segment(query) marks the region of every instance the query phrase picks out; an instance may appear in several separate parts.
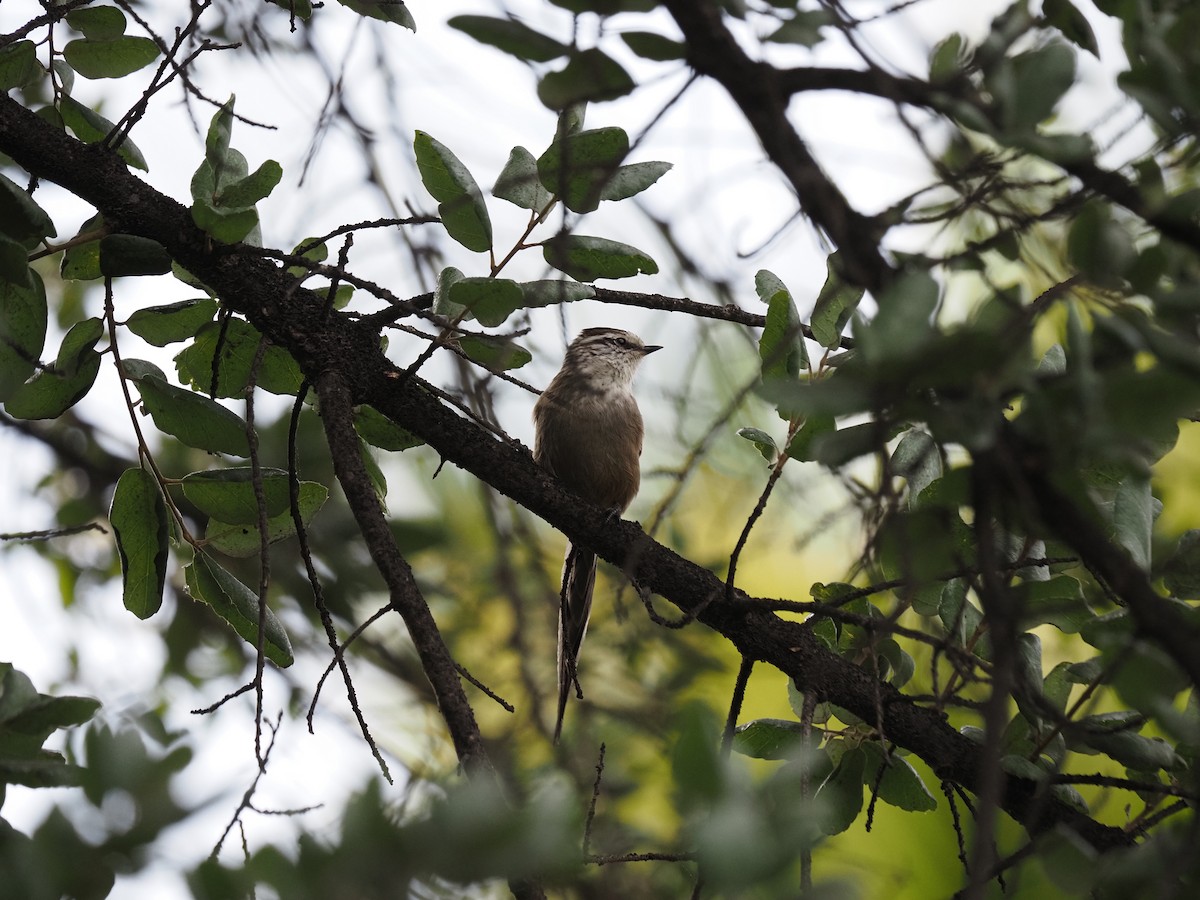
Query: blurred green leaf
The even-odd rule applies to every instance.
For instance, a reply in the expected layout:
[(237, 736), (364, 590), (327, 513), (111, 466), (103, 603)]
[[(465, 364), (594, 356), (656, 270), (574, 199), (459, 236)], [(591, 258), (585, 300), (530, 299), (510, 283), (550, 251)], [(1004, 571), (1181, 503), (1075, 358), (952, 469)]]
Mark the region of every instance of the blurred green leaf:
[(564, 69), (546, 74), (538, 84), (537, 92), (542, 104), (553, 110), (561, 110), (579, 102), (598, 102), (616, 99), (632, 92), (635, 86), (632, 79), (622, 66), (596, 47), (572, 53)]
[(337, 0), (341, 5), (363, 16), (379, 20), (384, 22), (397, 24), (411, 31), (416, 32), (416, 23), (403, 0)]
[(751, 442), (767, 462), (773, 463), (778, 455), (778, 449), (772, 436), (768, 433), (757, 428), (743, 427), (737, 430), (736, 434), (746, 440)]
[(817, 298), (810, 321), (814, 338), (825, 348), (834, 349), (840, 346), (841, 333), (864, 295), (864, 289), (846, 284), (840, 274), (840, 257), (837, 251), (827, 258), (827, 274), (825, 282)]
[(465, 33), (481, 43), (493, 46), (520, 59), (536, 62), (549, 62), (567, 54), (571, 48), (558, 41), (531, 28), (516, 20), (477, 15), (458, 15), (450, 18), (446, 24)]

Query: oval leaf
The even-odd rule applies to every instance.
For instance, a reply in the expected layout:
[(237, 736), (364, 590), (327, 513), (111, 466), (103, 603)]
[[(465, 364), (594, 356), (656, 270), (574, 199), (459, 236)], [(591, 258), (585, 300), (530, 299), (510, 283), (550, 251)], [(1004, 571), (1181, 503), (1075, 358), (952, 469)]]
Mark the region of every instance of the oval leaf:
[(149, 472), (140, 468), (129, 468), (118, 479), (110, 510), (110, 522), (114, 531), (122, 569), (123, 600), (125, 607), (141, 619), (147, 619), (161, 607), (166, 574), (168, 551), (168, 521), (165, 503), (157, 481)]
[[(206, 526), (204, 540), (205, 545), (233, 557), (246, 558), (258, 555), (261, 550), (261, 537), (257, 523), (228, 523), (213, 519)], [(298, 508), (302, 522), (307, 525), (327, 499), (328, 491), (323, 485), (315, 482), (301, 482), (299, 486)], [(282, 512), (267, 519), (267, 539), (270, 544), (293, 536), (297, 532), (290, 507)]]
[(493, 46), (520, 59), (536, 62), (548, 62), (569, 53), (568, 46), (525, 25), (518, 21), (478, 15), (459, 15), (449, 19), (447, 24), (465, 33), (481, 43)]
[(160, 430), (177, 438), (185, 445), (199, 449), (244, 457), (248, 457), (250, 453), (245, 424), (239, 416), (209, 398), (170, 384), (156, 376), (148, 375), (136, 381), (144, 405)]
[(549, 73), (539, 83), (537, 90), (539, 99), (550, 109), (561, 110), (579, 102), (597, 102), (615, 99), (631, 93), (636, 85), (622, 66), (597, 48), (591, 48), (574, 54), (562, 70)]
[(657, 274), (658, 266), (650, 256), (632, 246), (600, 237), (570, 234), (557, 236), (543, 245), (544, 257), (547, 263), (581, 282), (589, 282), (601, 278), (617, 279), (642, 274)]
[[(253, 471), (251, 467), (233, 467), (190, 473), (182, 479), (183, 491), (188, 500), (209, 517), (236, 524), (256, 524), (260, 518), (253, 482)], [(267, 518), (277, 515), (289, 508), (288, 472), (274, 468), (263, 468), (260, 472)]]
[(452, 304), (466, 308), (483, 326), (496, 327), (503, 323), (511, 313), (524, 306), (524, 295), (519, 285), (512, 280), (478, 277), (467, 277), (456, 282), (449, 287), (448, 298)]
[(443, 225), (450, 236), (468, 249), (477, 252), (486, 252), (492, 247), (492, 229), (483, 196), (472, 174), (449, 149), (425, 132), (416, 131), (414, 141), (414, 149), (423, 184), (439, 205), (439, 211)]
[(146, 308), (134, 312), (126, 322), (128, 328), (148, 343), (160, 347), (192, 337), (217, 314), (218, 302), (210, 298), (199, 298), (165, 305)]
[(554, 199), (542, 184), (539, 178), (537, 162), (526, 148), (518, 146), (511, 149), (508, 159), (496, 181), (492, 191), (493, 196), (537, 213), (542, 213)]
[(136, 36), (123, 36), (109, 40), (93, 40), (88, 38), (71, 41), (62, 49), (65, 59), (77, 73), (88, 79), (120, 78), (130, 74), (154, 62), (160, 52), (157, 44), (149, 38)]

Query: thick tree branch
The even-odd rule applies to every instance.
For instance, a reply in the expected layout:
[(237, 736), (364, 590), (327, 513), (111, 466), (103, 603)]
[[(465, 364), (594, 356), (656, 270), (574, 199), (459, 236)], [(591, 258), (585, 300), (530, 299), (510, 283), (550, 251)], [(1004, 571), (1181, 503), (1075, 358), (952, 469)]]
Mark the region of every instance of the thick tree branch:
[[(707, 604), (697, 618), (726, 637), (748, 659), (766, 661), (797, 681), (799, 687), (848, 709), (868, 721), (876, 721), (878, 703), (890, 739), (920, 755), (941, 778), (975, 790), (980, 778), (977, 746), (956, 731), (938, 713), (917, 704), (844, 659), (824, 649), (803, 624), (782, 619), (736, 592), (732, 601), (724, 600), (724, 583), (712, 573), (651, 540), (635, 523), (610, 521), (609, 511), (581, 503), (534, 463), (527, 449), (503, 442), (443, 405), (418, 377), (406, 377), (380, 351), (377, 333), (342, 314), (320, 315), (324, 299), (296, 286), (294, 279), (270, 261), (247, 257), (215, 244), (193, 225), (187, 209), (136, 179), (113, 153), (81, 144), (7, 98), (0, 98), (0, 148), (30, 173), (55, 182), (96, 206), (119, 230), (158, 240), (178, 262), (209, 285), (230, 307), (243, 314), (270, 339), (289, 350), (315, 384), (331, 374), (345, 390), (344, 402), (370, 403), (424, 440), (444, 457), (488, 483), (607, 560), (623, 567), (634, 580), (688, 612)], [(1042, 793), (1032, 781), (1009, 777), (1002, 798), (1003, 809), (1034, 831), (1066, 823), (1099, 850), (1133, 843), (1121, 829), (1109, 827)]]
[(750, 60), (723, 23), (720, 6), (708, 0), (666, 0), (665, 4), (682, 31), (688, 45), (688, 62), (697, 72), (712, 77), (724, 87), (751, 125), (769, 158), (791, 184), (805, 213), (842, 250), (846, 279), (877, 294), (892, 280), (893, 270), (880, 251), (879, 240), (885, 231), (879, 223), (855, 210), (821, 168), (787, 117), (787, 107), (790, 96), (773, 67)]

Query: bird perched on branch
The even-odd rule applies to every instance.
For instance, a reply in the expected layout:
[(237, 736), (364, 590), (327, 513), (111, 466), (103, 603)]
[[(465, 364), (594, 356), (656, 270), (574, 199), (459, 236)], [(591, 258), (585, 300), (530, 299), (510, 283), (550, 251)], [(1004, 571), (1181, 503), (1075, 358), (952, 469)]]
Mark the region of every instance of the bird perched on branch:
[[(644, 433), (643, 420), (630, 387), (641, 360), (661, 346), (644, 344), (636, 335), (618, 328), (585, 328), (568, 347), (562, 366), (534, 407), (536, 461), (582, 498), (619, 514), (626, 510), (640, 486), (640, 458)], [(554, 738), (557, 743), (571, 686), (578, 688), (577, 659), (589, 619), (597, 562), (594, 552), (572, 543), (567, 548), (560, 598), (557, 663), (558, 675), (558, 702)]]

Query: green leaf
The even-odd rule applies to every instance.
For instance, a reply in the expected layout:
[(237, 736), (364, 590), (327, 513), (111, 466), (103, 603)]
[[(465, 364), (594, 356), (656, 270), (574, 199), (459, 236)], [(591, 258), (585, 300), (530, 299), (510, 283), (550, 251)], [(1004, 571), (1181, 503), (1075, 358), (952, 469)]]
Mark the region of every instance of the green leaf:
[[(233, 627), (236, 633), (252, 646), (258, 645), (259, 598), (256, 594), (204, 554), (198, 553), (193, 564), (186, 567), (185, 576), (188, 593), (194, 598), (207, 604)], [(295, 661), (287, 634), (271, 609), (265, 609), (265, 622), (263, 647), (264, 655), (278, 666), (287, 668)]]
[(1051, 882), (1066, 895), (1077, 896), (1091, 894), (1101, 873), (1099, 852), (1082, 837), (1065, 825), (1060, 825), (1039, 839), (1036, 858), (1045, 871)]
[(834, 836), (847, 830), (857, 817), (862, 807), (866, 754), (861, 748), (853, 748), (846, 751), (829, 777), (817, 790), (814, 799), (820, 806), (824, 814), (820, 823), (823, 833)]
[(386, 22), (400, 25), (414, 32), (416, 31), (416, 23), (403, 0), (337, 0), (344, 6), (360, 15)]
[(928, 432), (920, 428), (915, 428), (906, 432), (894, 451), (890, 460), (892, 473), (905, 478), (908, 489), (907, 497), (909, 508), (916, 506), (921, 492), (943, 474), (940, 448)]
[[(218, 178), (227, 166), (231, 142), (231, 135), (234, 122), (233, 113), (236, 97), (232, 96), (213, 115), (206, 135), (205, 146), (205, 160), (209, 165), (214, 178)], [(245, 175), (244, 171), (239, 174)]]
[(6, 404), (6, 410), (13, 417), (23, 419), (41, 419), (56, 418), (80, 400), (90, 391), (100, 367), (100, 355), (93, 348), (103, 334), (103, 324), (99, 318), (89, 318), (74, 325), (65, 335), (53, 368), (40, 369), (34, 377), (16, 390)]
[(1085, 15), (1069, 0), (1043, 0), (1043, 15), (1047, 23), (1057, 28), (1069, 40), (1099, 59), (1099, 50), (1097, 39)]
[(463, 335), (457, 341), (468, 358), (494, 371), (499, 371), (520, 368), (532, 360), (532, 354), (525, 348), (509, 340), (485, 336)]
[[(64, 123), (84, 143), (95, 143), (104, 139), (115, 127), (112, 122), (70, 97), (63, 95), (59, 101), (58, 108)], [(143, 171), (148, 171), (148, 166), (142, 153), (129, 138), (125, 137), (116, 149), (117, 154), (129, 165)]]
[(846, 284), (840, 274), (840, 250), (827, 257), (827, 273), (826, 280), (817, 298), (810, 322), (814, 338), (825, 348), (834, 349), (840, 346), (841, 333), (864, 295), (864, 289)]
[[(261, 549), (261, 538), (257, 523), (229, 523), (210, 518), (205, 530), (204, 545), (233, 557), (246, 558), (258, 555)], [(328, 495), (327, 487), (318, 483), (305, 481), (299, 484), (298, 507), (302, 521), (306, 526), (323, 505)], [(289, 507), (282, 512), (268, 518), (266, 523), (268, 544), (294, 536), (296, 532), (295, 523)]]
[(26, 88), (45, 75), (45, 70), (37, 60), (35, 44), (29, 40), (18, 40), (0, 49), (0, 93), (20, 88)]
[(824, 9), (806, 11), (798, 11), (774, 32), (766, 37), (767, 42), (797, 44), (811, 49), (822, 40), (820, 30), (824, 27), (836, 25), (836, 19), (831, 11)]
[(773, 463), (778, 455), (778, 449), (772, 436), (768, 433), (760, 429), (751, 427), (742, 427), (737, 430), (736, 434), (744, 439), (753, 443), (757, 450), (768, 463)]
[(866, 327), (855, 331), (859, 342), (856, 351), (867, 365), (877, 365), (893, 362), (908, 362), (924, 354), (933, 331), (932, 316), (937, 306), (939, 294), (937, 282), (926, 272), (907, 272), (892, 283), (878, 300), (879, 311)]
[(254, 172), (224, 187), (220, 188), (215, 199), (217, 205), (231, 209), (252, 207), (259, 201), (269, 196), (282, 178), (282, 168), (279, 163), (273, 160), (267, 160)]
[(33, 271), (28, 262), (28, 255), (25, 247), (4, 235), (0, 234), (0, 282), (6, 282), (27, 287), (33, 285)]
[(1165, 587), (1174, 597), (1184, 600), (1200, 599), (1200, 530), (1193, 529), (1185, 532), (1180, 538), (1175, 550), (1165, 564), (1163, 574)]
[(1025, 581), (1013, 588), (1017, 601), (1017, 608), (1021, 610), (1021, 628), (1028, 628), (1045, 623), (1051, 624), (1065, 633), (1077, 633), (1095, 617), (1084, 600), (1082, 585), (1072, 576), (1063, 574), (1054, 576), (1044, 581)]
[(1127, 477), (1118, 485), (1113, 506), (1113, 535), (1117, 542), (1129, 552), (1135, 563), (1145, 571), (1149, 571), (1151, 563), (1151, 536), (1153, 525), (1153, 499), (1149, 475), (1134, 474)]
[(788, 720), (767, 718), (753, 721), (738, 727), (734, 734), (732, 749), (743, 755), (756, 759), (779, 760), (792, 758), (804, 743), (804, 726), (799, 722)]
[(310, 20), (312, 15), (313, 9), (311, 0), (268, 0), (275, 5), (280, 7), (296, 17), (306, 22)]
[(449, 298), (450, 289), (457, 283), (466, 277), (460, 269), (450, 266), (445, 268), (439, 273), (434, 293), (433, 312), (451, 320), (458, 320), (463, 317), (467, 316), (468, 312), (465, 308), (453, 303)]
[(1155, 772), (1161, 769), (1171, 770), (1181, 766), (1182, 760), (1163, 739), (1144, 737), (1136, 733), (1142, 718), (1132, 713), (1122, 712), (1111, 714), (1102, 714), (1085, 717), (1071, 733), (1077, 737), (1071, 741), (1074, 747), (1087, 747), (1105, 754), (1125, 766), (1140, 772)]
[(469, 310), (476, 320), (487, 327), (499, 326), (515, 311), (524, 307), (524, 294), (517, 282), (511, 280), (480, 277), (467, 277), (457, 281), (449, 287), (448, 298), (451, 303)]
[(136, 310), (124, 324), (134, 333), (152, 345), (161, 347), (193, 337), (204, 326), (212, 321), (218, 310), (218, 301), (210, 298), (199, 298)]
[(227, 129), (219, 123), (223, 113), (218, 113), (209, 132), (209, 155), (222, 154), (217, 163), (207, 159), (200, 164), (193, 176), (190, 187), (193, 200), (191, 211), (193, 221), (201, 228), (223, 243), (235, 243), (242, 241), (253, 244), (258, 242), (257, 228), (259, 221), (257, 211), (252, 207), (229, 207), (221, 205), (218, 200), (222, 190), (248, 177), (248, 165), (244, 156), (237, 150), (222, 146), (228, 135)]
[(45, 342), (48, 322), (47, 300), (42, 280), (36, 272), (31, 271), (31, 282), (26, 285), (0, 279), (0, 401), (7, 402), (34, 372)]
[(627, 31), (621, 32), (620, 36), (632, 52), (641, 57), (653, 61), (672, 61), (686, 59), (687, 49), (686, 44), (655, 33), (642, 31)]
[(524, 308), (538, 308), (586, 299), (595, 298), (596, 292), (594, 286), (561, 279), (548, 279), (519, 283), (524, 297)]
[(568, 209), (580, 213), (592, 212), (598, 207), (606, 186), (617, 173), (621, 162), (629, 151), (629, 139), (624, 129), (615, 126), (578, 132), (554, 141), (537, 161), (538, 174), (542, 184), (549, 192), (561, 198)]
[(561, 110), (579, 102), (598, 102), (616, 99), (632, 92), (635, 86), (632, 79), (621, 65), (596, 47), (573, 53), (564, 69), (544, 75), (537, 88), (538, 97), (544, 105), (553, 110)]
[(460, 15), (449, 18), (447, 24), (465, 33), (481, 43), (493, 46), (520, 59), (536, 62), (548, 62), (567, 54), (571, 48), (558, 41), (531, 28), (516, 20), (477, 15)]
[(1000, 102), (1003, 112), (1003, 126), (1010, 131), (1032, 131), (1040, 122), (1049, 117), (1060, 99), (1073, 84), (1075, 79), (1075, 56), (1069, 47), (1058, 41), (1013, 57), (1002, 70), (1011, 72), (1011, 81), (992, 78), (987, 83)]
[(492, 247), (492, 229), (484, 198), (474, 178), (469, 171), (449, 149), (426, 133), (418, 130), (413, 141), (416, 160), (423, 184), (438, 203), (442, 223), (450, 237), (474, 252), (486, 252)]
[(165, 503), (158, 483), (154, 476), (142, 468), (129, 468), (119, 477), (113, 496), (109, 517), (115, 536), (121, 564), (124, 606), (142, 620), (148, 618), (160, 609), (166, 576), (168, 553), (168, 521)]
[(799, 316), (789, 291), (780, 279), (768, 270), (760, 270), (755, 277), (756, 289), (761, 300), (768, 304), (766, 323), (759, 341), (759, 353), (762, 364), (761, 371), (763, 379), (778, 378), (795, 379), (803, 369), (808, 367), (808, 358)]
[(1116, 282), (1136, 259), (1136, 252), (1131, 235), (1120, 223), (1114, 220), (1111, 208), (1106, 204), (1096, 201), (1084, 205), (1071, 225), (1067, 243), (1068, 258), (1078, 269), (1099, 283), (1107, 285)]
[(100, 267), (100, 244), (99, 239), (108, 233), (108, 228), (101, 213), (97, 213), (82, 223), (71, 244), (64, 252), (60, 267), (60, 274), (64, 279), (75, 280), (94, 280), (103, 277)]
[(159, 47), (152, 39), (138, 36), (123, 36), (108, 40), (79, 39), (68, 42), (63, 49), (64, 58), (78, 74), (90, 79), (122, 78), (154, 62), (160, 54)]
[(632, 246), (603, 238), (573, 234), (564, 234), (551, 239), (543, 245), (543, 254), (547, 263), (581, 282), (589, 282), (602, 278), (614, 279), (633, 276), (641, 273), (656, 274), (659, 267), (650, 256)]
[(373, 407), (365, 405), (355, 408), (354, 423), (356, 430), (361, 438), (372, 446), (388, 451), (397, 452), (421, 445), (425, 442), (420, 438), (396, 424)]
[(212, 452), (248, 457), (250, 453), (245, 424), (239, 416), (209, 398), (170, 384), (155, 375), (147, 375), (136, 380), (143, 404), (160, 430), (177, 438), (187, 446)]
[(600, 199), (608, 201), (619, 201), (635, 195), (647, 189), (673, 167), (671, 163), (655, 161), (621, 165), (603, 188)]
[(112, 40), (123, 35), (127, 26), (125, 14), (118, 8), (110, 6), (91, 6), (74, 9), (65, 16), (70, 27), (80, 32), (86, 37), (97, 41)]
[[(936, 810), (937, 801), (920, 776), (910, 763), (894, 751), (886, 763), (878, 744), (870, 743), (862, 745), (869, 759), (864, 775), (864, 783), (873, 786), (878, 778), (878, 797), (886, 803), (909, 812), (922, 812)], [(878, 775), (882, 766), (883, 772), (881, 780)]]
[(552, 203), (553, 197), (540, 182), (536, 160), (526, 148), (518, 146), (512, 149), (505, 165), (497, 179), (492, 191), (493, 196), (506, 200), (520, 207), (540, 214)]
[[(220, 361), (217, 370), (216, 397), (240, 397), (245, 395), (249, 384), (251, 372), (262, 336), (260, 332), (244, 320), (231, 318), (224, 323), (210, 322), (202, 326), (196, 334), (194, 342), (175, 356), (176, 367), (181, 381), (208, 395), (213, 395), (213, 360), (219, 349)], [(299, 365), (286, 349), (270, 343), (263, 353), (255, 382), (258, 387), (270, 393), (295, 397), (304, 378)]]
[(57, 232), (48, 214), (35, 202), (31, 196), (10, 179), (0, 173), (0, 234), (5, 234), (27, 249), (32, 249), (46, 237), (55, 236)]
[(817, 439), (836, 431), (836, 420), (834, 416), (829, 414), (813, 414), (805, 417), (803, 425), (797, 430), (787, 448), (788, 456), (798, 461), (816, 461), (816, 453)]
[[(231, 524), (258, 524), (259, 512), (253, 482), (251, 467), (233, 467), (189, 473), (181, 480), (185, 497), (207, 516)], [(289, 479), (287, 471), (275, 468), (262, 468), (260, 473), (266, 513), (268, 518), (289, 509)]]
[(123, 234), (110, 234), (99, 240), (99, 266), (102, 274), (109, 277), (124, 276), (135, 276), (165, 274), (171, 271), (172, 261), (163, 246), (156, 241), (138, 236)]

